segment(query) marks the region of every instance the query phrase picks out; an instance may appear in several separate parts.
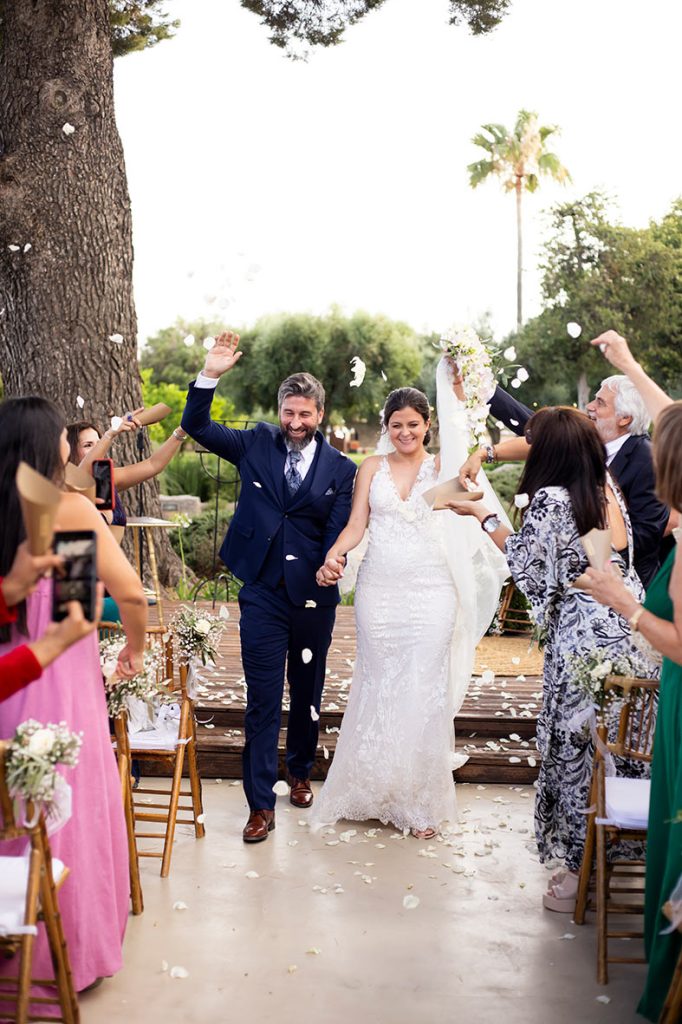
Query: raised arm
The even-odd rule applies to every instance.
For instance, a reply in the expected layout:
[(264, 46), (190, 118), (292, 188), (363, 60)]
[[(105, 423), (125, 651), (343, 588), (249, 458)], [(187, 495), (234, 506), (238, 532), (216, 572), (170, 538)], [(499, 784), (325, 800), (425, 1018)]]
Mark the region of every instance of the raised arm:
[(171, 460), (180, 450), (187, 434), (178, 427), (149, 457), (139, 462), (120, 467), (114, 467), (114, 480), (117, 490), (122, 491), (154, 477), (161, 473)]
[(660, 412), (674, 401), (651, 379), (631, 353), (626, 339), (613, 330), (607, 330), (589, 343), (593, 346), (598, 346), (607, 360), (630, 379), (639, 392), (653, 421), (655, 421)]
[(463, 488), (467, 488), (467, 480), (475, 484), (483, 462), (490, 463), (505, 461), (524, 461), (528, 456), (530, 446), (524, 437), (517, 437), (492, 445), (481, 447), (472, 453), (460, 469), (459, 482)]
[(319, 586), (334, 585), (343, 574), (346, 553), (356, 547), (363, 538), (369, 519), (369, 491), (372, 478), (380, 463), (380, 456), (370, 456), (361, 465), (356, 475), (351, 510), (347, 524), (332, 544), (327, 553), (324, 566), (319, 569), (316, 578)]

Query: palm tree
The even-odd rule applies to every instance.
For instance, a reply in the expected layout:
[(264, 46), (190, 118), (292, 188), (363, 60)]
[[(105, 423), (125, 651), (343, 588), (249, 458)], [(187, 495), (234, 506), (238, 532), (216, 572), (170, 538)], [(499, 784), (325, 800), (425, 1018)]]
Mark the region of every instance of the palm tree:
[(468, 165), (470, 184), (473, 189), (492, 175), (500, 177), (505, 191), (514, 191), (516, 196), (517, 232), (517, 331), (522, 329), (522, 191), (535, 192), (538, 187), (540, 175), (547, 175), (561, 183), (566, 183), (572, 179), (556, 154), (546, 150), (545, 145), (548, 138), (560, 130), (555, 126), (539, 126), (537, 114), (521, 109), (512, 132), (500, 124), (487, 124), (482, 126), (482, 132), (473, 137), (472, 142), (487, 153), (486, 158)]

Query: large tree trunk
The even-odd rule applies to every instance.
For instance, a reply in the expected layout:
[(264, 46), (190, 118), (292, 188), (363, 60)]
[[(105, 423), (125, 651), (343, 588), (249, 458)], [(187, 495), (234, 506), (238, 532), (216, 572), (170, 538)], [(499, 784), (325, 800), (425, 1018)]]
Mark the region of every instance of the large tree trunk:
[(515, 189), (516, 197), (517, 242), (517, 333), (520, 333), (523, 325), (522, 306), (522, 286), (523, 264), (522, 225), (522, 179), (517, 177)]
[[(113, 68), (107, 0), (0, 0), (2, 35), (0, 63), (0, 364), (6, 395), (39, 394), (55, 400), (69, 421), (88, 418), (107, 426), (111, 414), (121, 414), (142, 404), (137, 358), (137, 325), (132, 290), (132, 223), (123, 152), (114, 117)], [(163, 580), (172, 580), (176, 560), (164, 531), (157, 546)], [(159, 515), (158, 484), (153, 480), (144, 486), (145, 514)], [(117, 460), (122, 463), (137, 458), (133, 439), (117, 443)], [(110, 341), (111, 334), (122, 336), (122, 342)]]

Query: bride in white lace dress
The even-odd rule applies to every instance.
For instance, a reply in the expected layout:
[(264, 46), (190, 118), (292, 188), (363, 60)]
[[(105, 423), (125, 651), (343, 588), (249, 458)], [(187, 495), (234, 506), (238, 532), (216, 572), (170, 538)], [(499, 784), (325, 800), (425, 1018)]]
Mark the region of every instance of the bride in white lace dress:
[[(433, 512), (422, 496), (439, 478), (441, 460), (426, 453), (430, 432), (429, 406), (426, 396), (412, 387), (391, 392), (384, 407), (383, 424), (390, 454), (368, 457), (358, 471), (350, 520), (333, 545), (317, 578), (322, 586), (342, 570), (346, 553), (360, 543), (368, 526), (368, 545), (359, 571), (355, 596), (357, 654), (349, 699), (334, 758), (314, 811), (312, 826), (332, 823), (341, 818), (360, 821), (376, 819), (429, 839), (447, 822), (454, 826), (457, 819), (452, 769), (467, 758), (453, 759), (454, 743), (453, 717), (467, 686), (480, 631), (475, 595), (462, 593), (461, 581), (488, 593), (483, 616), (492, 619), (506, 566), (472, 535), (462, 533), (450, 511)], [(479, 550), (485, 563), (473, 570), (474, 557)], [(458, 535), (454, 545), (448, 530)]]

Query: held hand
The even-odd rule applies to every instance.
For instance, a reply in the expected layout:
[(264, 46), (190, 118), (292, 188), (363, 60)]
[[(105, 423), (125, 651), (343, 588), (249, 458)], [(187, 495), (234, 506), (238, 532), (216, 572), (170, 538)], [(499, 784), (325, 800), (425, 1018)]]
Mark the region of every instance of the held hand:
[(105, 436), (112, 439), (122, 434), (133, 432), (140, 428), (141, 424), (136, 418), (140, 413), (144, 411), (144, 407), (140, 407), (132, 412), (127, 413), (118, 427), (111, 427), (105, 432)]
[(3, 595), (8, 608), (16, 605), (27, 596), (32, 593), (38, 580), (45, 575), (52, 569), (60, 569), (63, 565), (63, 559), (55, 555), (34, 556), (30, 554), (28, 542), (24, 541), (17, 549), (13, 563), (9, 573), (2, 582)]
[(460, 469), (458, 478), (460, 484), (463, 489), (469, 489), (468, 482), (475, 484), (482, 465), (483, 457), (479, 449), (471, 454), (467, 460)]
[(461, 516), (471, 516), (475, 518), (480, 522), (490, 513), (488, 509), (483, 506), (480, 500), (476, 501), (463, 501), (459, 502), (450, 500), (445, 503), (452, 511)]
[(318, 571), (316, 575), (316, 580), (319, 586), (330, 586), (336, 584), (343, 575), (343, 571), (346, 561), (345, 556), (334, 554), (331, 551), (327, 556), (325, 563)]
[(593, 346), (598, 346), (607, 360), (616, 368), (625, 373), (637, 364), (630, 350), (626, 339), (613, 330), (607, 330), (589, 343)]
[(127, 642), (119, 653), (116, 667), (114, 675), (124, 678), (129, 679), (143, 670), (143, 652), (133, 650)]
[(215, 344), (207, 354), (203, 370), (204, 375), (218, 380), (224, 373), (232, 369), (243, 353), (237, 350), (239, 335), (229, 330), (220, 334), (215, 340)]
[(600, 603), (609, 606), (629, 619), (637, 607), (638, 603), (635, 598), (625, 585), (621, 575), (610, 562), (602, 572), (591, 567), (590, 566), (582, 576), (581, 588), (592, 596)]

